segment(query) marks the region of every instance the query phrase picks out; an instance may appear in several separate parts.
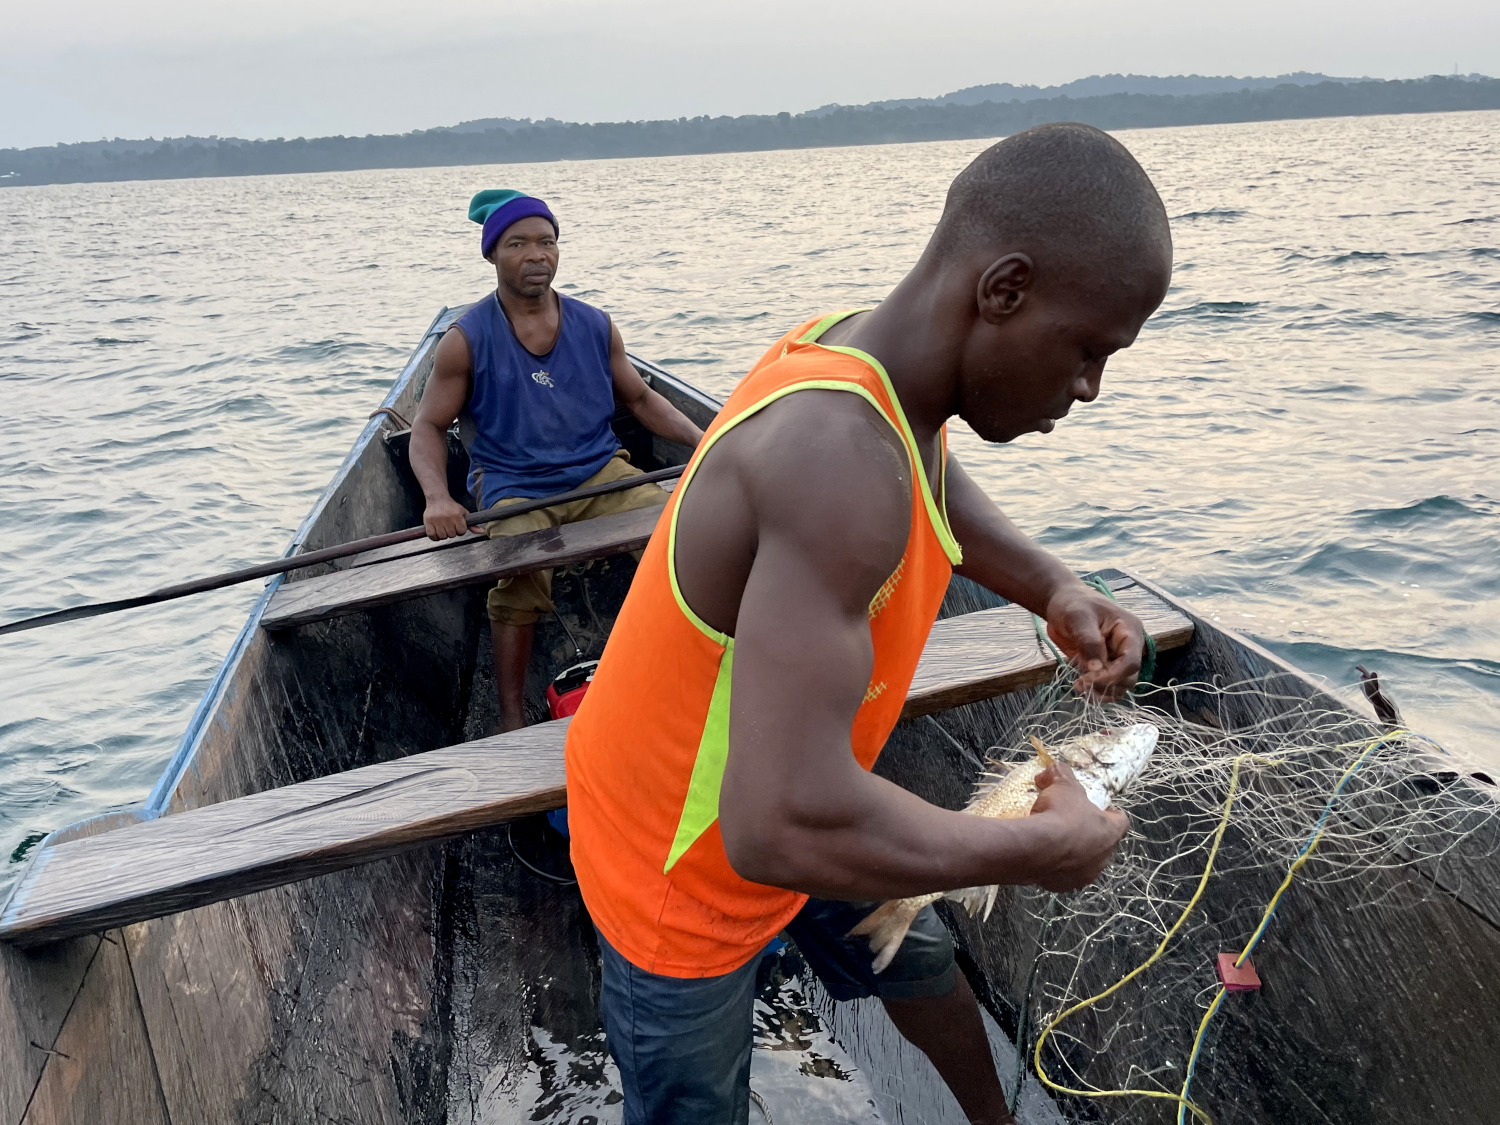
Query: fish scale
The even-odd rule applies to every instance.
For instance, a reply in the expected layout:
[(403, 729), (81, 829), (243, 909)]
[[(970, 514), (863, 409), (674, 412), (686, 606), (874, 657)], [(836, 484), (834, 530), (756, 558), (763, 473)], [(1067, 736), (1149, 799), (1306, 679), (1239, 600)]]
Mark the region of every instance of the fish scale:
[[(1103, 809), (1143, 772), (1157, 743), (1160, 731), (1152, 724), (1140, 723), (1121, 728), (1108, 728), (1069, 741), (1050, 751), (1034, 736), (1031, 741), (1038, 753), (1032, 760), (1014, 766), (1003, 774), (984, 774), (963, 812), (995, 819), (1012, 819), (1029, 815), (1037, 797), (1036, 777), (1056, 759), (1068, 763), (1093, 804)], [(880, 973), (890, 964), (919, 911), (945, 897), (960, 903), (971, 914), (987, 918), (998, 893), (998, 884), (909, 897), (885, 902), (850, 931), (848, 937), (867, 936), (874, 955), (873, 972)]]

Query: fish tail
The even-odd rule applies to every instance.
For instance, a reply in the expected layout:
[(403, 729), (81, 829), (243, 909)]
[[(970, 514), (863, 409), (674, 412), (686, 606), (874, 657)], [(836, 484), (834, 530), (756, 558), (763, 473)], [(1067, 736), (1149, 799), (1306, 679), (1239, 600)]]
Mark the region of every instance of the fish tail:
[(888, 966), (899, 949), (914, 919), (922, 907), (909, 899), (888, 900), (873, 911), (849, 932), (845, 937), (868, 936), (871, 949), (875, 954), (872, 970), (878, 974)]
[(1038, 760), (1044, 768), (1052, 765), (1055, 759), (1040, 738), (1033, 734), (1030, 738), (1030, 742), (1036, 751)]
[(975, 914), (983, 903), (984, 889), (971, 887), (953, 893), (949, 897), (958, 901), (971, 916)]
[(970, 916), (979, 917), (983, 920), (987, 920), (995, 902), (998, 891), (997, 885), (982, 887), (974, 887), (950, 894), (949, 897), (958, 901)]

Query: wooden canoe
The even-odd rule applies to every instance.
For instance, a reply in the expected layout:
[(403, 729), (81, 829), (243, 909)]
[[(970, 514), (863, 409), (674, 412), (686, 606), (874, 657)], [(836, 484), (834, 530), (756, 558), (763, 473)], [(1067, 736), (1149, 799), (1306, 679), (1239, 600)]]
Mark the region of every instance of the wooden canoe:
[[(261, 596), (145, 806), (70, 826), (39, 845), (0, 917), (0, 1125), (64, 1122), (617, 1122), (620, 1103), (597, 1017), (598, 951), (557, 840), (538, 813), (564, 802), (559, 723), (497, 739), (482, 598), (486, 582), (539, 565), (559, 565), (559, 615), (581, 644), (597, 656), (653, 521), (640, 515), (518, 543), (406, 548), (275, 579)], [(1487, 1120), (1500, 1092), (1500, 1010), (1488, 998), (1500, 960), (1500, 886), (1481, 843), (1467, 841), (1418, 906), (1350, 912), (1336, 887), (1312, 891), (1299, 953), (1306, 970), (1267, 992), (1216, 1063), (1258, 1076), (1248, 1120), (1343, 1122), (1413, 1119)], [(1021, 611), (956, 578), (899, 727), (877, 768), (927, 799), (953, 807), (966, 796), (978, 765), (973, 750), (1011, 742), (1016, 718), (1056, 668)], [(777, 1121), (961, 1121), (927, 1063), (902, 1044), (876, 1005), (835, 1005), (797, 971), (794, 951), (764, 965), (753, 1084)], [(1238, 695), (1228, 724), (1249, 723), (1304, 700), (1345, 707), (1271, 654), (1205, 621), (1144, 580), (1106, 571), (1117, 594), (1142, 612), (1163, 650), (1158, 679), (1276, 682), (1263, 696)], [(415, 523), (421, 500), (406, 468), (402, 428), (387, 414), (372, 418), (290, 547), (300, 553)], [(1028, 911), (1004, 902), (984, 927), (950, 914), (964, 969), (987, 1008), (1003, 1069), (1014, 1075), (1004, 1036), (1015, 1032), (1035, 925)], [(1169, 1110), (1136, 1104), (1053, 1103), (1033, 1081), (1022, 1094), (1023, 1120), (1169, 1120)], [(436, 317), (382, 406), (409, 416), (431, 367), (436, 340), (462, 309)], [(558, 621), (541, 622), (529, 693), (539, 720), (547, 679), (576, 656)], [(639, 359), (641, 374), (700, 425), (717, 412), (716, 399)], [(616, 428), (637, 465), (680, 464), (686, 452), (649, 436), (625, 415)], [(1099, 1084), (1127, 1078), (1105, 1054), (1085, 1064)], [(1087, 970), (1106, 984), (1123, 966), (1098, 963)]]

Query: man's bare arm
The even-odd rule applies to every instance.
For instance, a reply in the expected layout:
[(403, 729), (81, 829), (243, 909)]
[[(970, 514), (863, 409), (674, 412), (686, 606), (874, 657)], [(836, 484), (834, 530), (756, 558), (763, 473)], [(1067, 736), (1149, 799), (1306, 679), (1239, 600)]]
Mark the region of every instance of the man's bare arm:
[[(1065, 769), (1050, 779), (1032, 817), (1011, 821), (988, 820), (943, 810), (860, 768), (852, 755), (849, 730), (869, 686), (873, 656), (867, 607), (901, 557), (909, 529), (911, 472), (887, 425), (855, 397), (831, 393), (817, 410), (777, 404), (720, 440), (701, 471), (735, 472), (754, 520), (754, 555), (739, 603), (734, 656), (728, 760), (720, 796), (720, 828), (730, 863), (747, 879), (829, 897), (856, 900), (896, 897), (990, 883), (1038, 883), (1056, 890), (1080, 887), (1096, 877), (1127, 824), (1121, 814), (1097, 811)], [(679, 525), (679, 575), (684, 570)]]
[(439, 540), (460, 536), (468, 532), (467, 509), (449, 494), (447, 479), (447, 432), (468, 399), (471, 374), (471, 360), (467, 339), (458, 328), (450, 328), (439, 342), (434, 359), (434, 367), (426, 385), (412, 428), (409, 459), (426, 501), (423, 522), (429, 538)]
[(964, 562), (957, 572), (1046, 619), (1051, 639), (1079, 667), (1078, 690), (1106, 700), (1118, 699), (1134, 685), (1140, 668), (1145, 633), (1139, 619), (1082, 582), (1061, 561), (1028, 538), (998, 508), (952, 456), (947, 464), (947, 508), (951, 526), (964, 552)]
[(622, 336), (611, 321), (610, 359), (614, 391), (618, 401), (627, 407), (636, 418), (654, 434), (690, 448), (695, 448), (703, 432), (666, 399), (647, 385), (628, 358)]

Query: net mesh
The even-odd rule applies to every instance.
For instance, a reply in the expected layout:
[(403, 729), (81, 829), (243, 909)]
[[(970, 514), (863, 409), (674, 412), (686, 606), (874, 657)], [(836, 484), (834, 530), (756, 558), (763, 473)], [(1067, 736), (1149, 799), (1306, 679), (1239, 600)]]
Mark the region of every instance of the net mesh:
[[(1028, 933), (1035, 949), (1024, 976), (1021, 1044), (1031, 1053), (1039, 1032), (1047, 1037), (1039, 1057), (1053, 1083), (1095, 1096), (1061, 1096), (1062, 1103), (1085, 1116), (1103, 1111), (1112, 1122), (1194, 1120), (1178, 1101), (1199, 1039), (1189, 1098), (1218, 1125), (1265, 1120), (1267, 1075), (1247, 1066), (1242, 1033), (1251, 1019), (1295, 1019), (1294, 1014), (1236, 1007), (1233, 992), (1222, 1001), (1226, 1012), (1204, 1027), (1205, 1014), (1221, 990), (1213, 965), (1219, 953), (1240, 954), (1263, 928), (1252, 963), (1274, 964), (1280, 1004), (1317, 992), (1316, 975), (1330, 950), (1312, 948), (1307, 913), (1333, 911), (1335, 925), (1320, 921), (1314, 940), (1326, 944), (1366, 926), (1388, 925), (1392, 911), (1420, 911), (1442, 891), (1444, 865), (1455, 849), (1490, 854), (1499, 810), (1481, 765), (1402, 728), (1381, 728), (1329, 697), (1298, 690), (1279, 697), (1265, 681), (1237, 685), (1177, 684), (1116, 705), (1087, 704), (1061, 679), (1043, 690), (1015, 725), (1014, 746), (990, 749), (992, 764), (1030, 759), (1033, 734), (1049, 746), (1105, 727), (1150, 721), (1161, 733), (1147, 772), (1115, 803), (1132, 817), (1132, 828), (1099, 881), (1080, 892), (1057, 896), (1034, 888), (1014, 891), (1004, 940)], [(1126, 986), (1048, 1026), (1146, 961), (1180, 922), (1158, 958)], [(1298, 857), (1303, 857), (1273, 914), (1267, 909)], [(1128, 1088), (1171, 1097), (1107, 1093)]]

